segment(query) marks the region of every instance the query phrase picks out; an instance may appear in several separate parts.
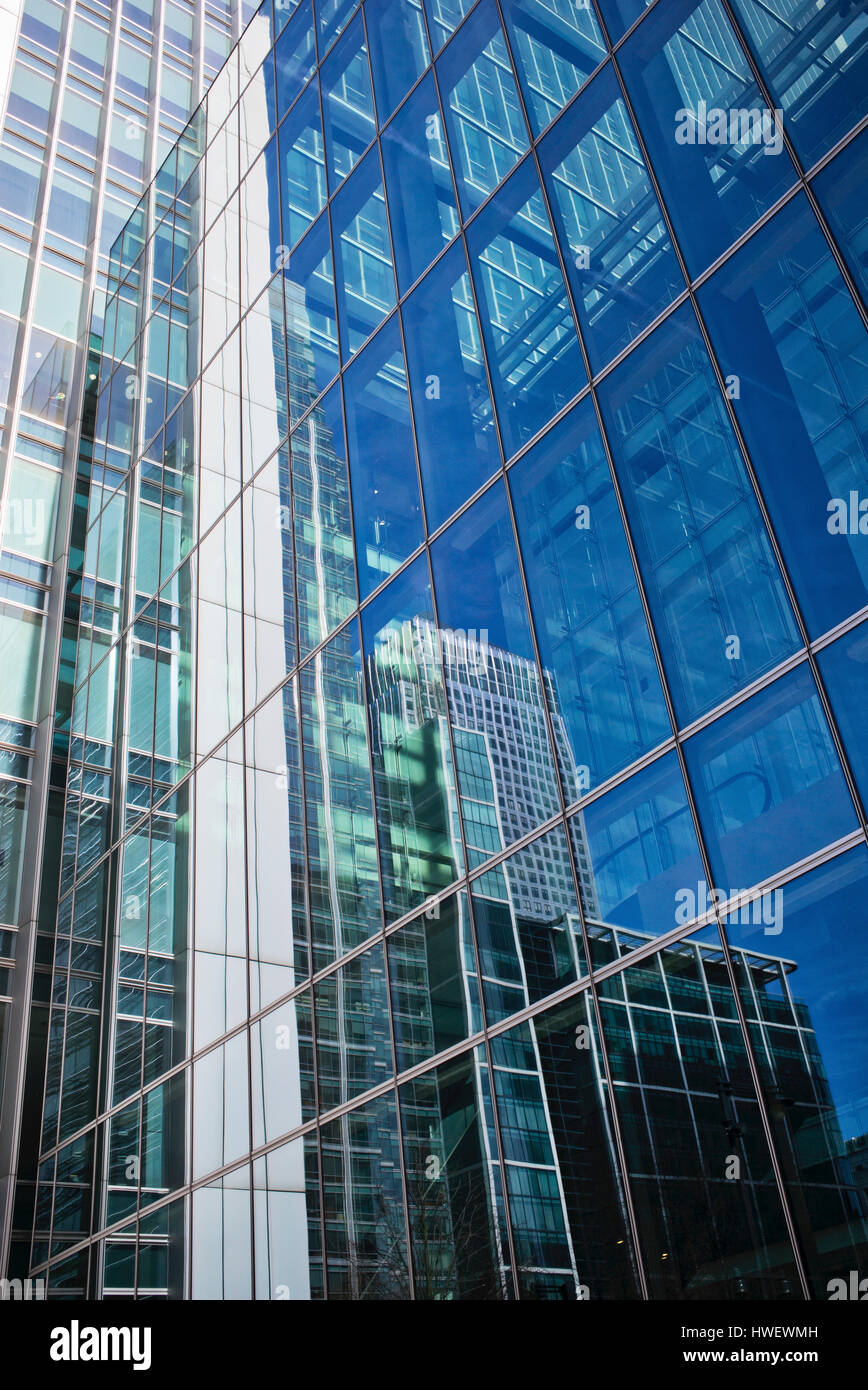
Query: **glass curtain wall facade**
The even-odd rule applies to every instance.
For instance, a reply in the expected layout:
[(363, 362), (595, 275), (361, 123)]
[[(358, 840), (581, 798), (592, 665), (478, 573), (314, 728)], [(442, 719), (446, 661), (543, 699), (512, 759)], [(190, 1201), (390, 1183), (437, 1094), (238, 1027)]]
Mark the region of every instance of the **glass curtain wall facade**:
[(14, 1218), (12, 1269), (29, 1257), (50, 994), (71, 706), (79, 627), (94, 602), (93, 581), (82, 580), (82, 543), (90, 486), (112, 485), (100, 462), (92, 475), (92, 452), (79, 426), (94, 413), (111, 247), (254, 10), (226, 0), (67, 0), (10, 0), (0, 6), (4, 72), (0, 75), (0, 675), (0, 1274), (9, 1260), (17, 1175), (22, 1178)]
[(265, 0), (112, 249), (96, 397), (71, 728), (38, 1180), (28, 1269), (54, 1297), (271, 1299), (827, 1299), (836, 1279), (868, 1274), (868, 1047), (864, 1035), (868, 768), (860, 719), (868, 690), (868, 220), (868, 19), (861, 7), (747, 0), (476, 0)]

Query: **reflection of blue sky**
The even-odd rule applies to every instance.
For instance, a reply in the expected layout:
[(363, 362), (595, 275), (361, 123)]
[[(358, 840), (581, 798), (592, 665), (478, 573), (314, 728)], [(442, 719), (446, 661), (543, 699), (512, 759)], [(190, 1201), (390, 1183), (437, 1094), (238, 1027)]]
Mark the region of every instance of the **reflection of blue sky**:
[(864, 1024), (868, 1010), (868, 990), (864, 978), (865, 942), (865, 906), (868, 889), (868, 852), (859, 848), (784, 888), (783, 930), (778, 937), (765, 936), (759, 928), (730, 924), (727, 929), (732, 943), (769, 955), (779, 955), (796, 962), (796, 969), (789, 974), (789, 986), (795, 1000), (807, 1007), (845, 1140), (868, 1132), (868, 1051)]

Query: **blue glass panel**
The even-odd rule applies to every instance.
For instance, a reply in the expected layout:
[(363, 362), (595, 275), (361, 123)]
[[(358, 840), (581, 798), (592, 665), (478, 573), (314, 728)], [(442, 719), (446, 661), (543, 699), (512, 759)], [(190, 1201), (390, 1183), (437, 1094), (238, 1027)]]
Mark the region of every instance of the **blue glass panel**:
[(571, 818), (570, 827), (579, 868), (581, 890), (592, 940), (604, 924), (623, 926), (654, 937), (676, 926), (677, 892), (703, 879), (702, 862), (676, 753), (669, 753), (633, 776)]
[(273, 0), (274, 20), (274, 33), (280, 33), (298, 6), (299, 0)]
[(440, 49), (472, 7), (473, 0), (424, 0), (433, 45), (435, 52)]
[(590, 400), (585, 400), (509, 471), (509, 481), (546, 684), (553, 710), (565, 725), (575, 772), (565, 791), (569, 803), (664, 740), (671, 731), (653, 651), (605, 454)]
[(350, 18), (358, 7), (358, 0), (316, 0), (316, 8), (318, 23), (318, 48), (321, 56), (325, 54), (336, 37), (344, 31)]
[(513, 167), (528, 146), (528, 138), (512, 68), (494, 0), (482, 0), (437, 63), (437, 75), (441, 91), (450, 146), (459, 189), (459, 198), (466, 217)]
[(812, 186), (850, 271), (861, 293), (863, 300), (868, 304), (868, 201), (865, 196), (865, 189), (868, 184), (868, 129), (853, 140), (814, 180)]
[[(556, 771), (546, 728), (543, 690), (536, 662), (504, 484), (499, 480), (431, 546), (431, 554), (449, 711), (454, 728), (458, 776), (471, 866), (533, 829), (559, 809)], [(559, 752), (564, 759), (569, 754), (561, 738)], [(487, 804), (497, 815), (480, 814)], [(497, 826), (494, 838), (487, 830)]]
[(398, 320), (395, 316), (344, 374), (344, 386), (348, 445), (360, 591), (364, 597), (393, 572), (424, 538), (404, 362)]
[(590, 5), (582, 0), (564, 0), (557, 8), (544, 4), (539, 0), (503, 0), (502, 11), (528, 114), (535, 134), (539, 134), (576, 93), (588, 76), (606, 55), (605, 43)]
[(618, 53), (619, 62), (633, 107), (690, 273), (697, 276), (766, 211), (795, 180), (795, 171), (783, 144), (783, 125), (766, 105), (720, 0), (670, 0), (654, 9)]
[(366, 7), (366, 21), (371, 50), (371, 56), (378, 120), (383, 125), (429, 63), (430, 57), (421, 0), (380, 0)]
[(610, 65), (585, 89), (539, 146), (540, 162), (587, 350), (594, 371), (603, 367), (684, 289), (684, 281), (615, 76)]
[(849, 762), (864, 805), (868, 808), (868, 745), (866, 741), (866, 710), (868, 706), (868, 627), (862, 624), (820, 652), (818, 656), (819, 669), (828, 694)]
[(356, 164), (376, 133), (372, 89), (362, 17), (360, 13), (323, 63), (320, 72), (329, 185), (332, 192)]
[(287, 23), (275, 45), (274, 54), (276, 81), (277, 116), (279, 122), (295, 100), (313, 71), (316, 61), (311, 0), (303, 0), (296, 12)]
[(284, 287), (290, 410), (293, 425), (336, 374), (339, 365), (337, 325), (334, 294), (334, 282), (327, 219), (322, 216), (292, 254), (284, 270)]
[(314, 82), (296, 103), (279, 128), (280, 176), (283, 217), (283, 236), (286, 245), (292, 247), (324, 206), (326, 199), (325, 163), (318, 88)]
[(809, 666), (802, 665), (684, 742), (685, 755), (716, 886), (732, 893), (742, 891), (856, 828), (856, 816)]
[(777, 921), (769, 910), (762, 925), (745, 910), (727, 918), (726, 931), (732, 947), (779, 1152), (789, 1155), (783, 1174), (794, 1195), (793, 1212), (800, 1230), (814, 1298), (823, 1300), (842, 1296), (831, 1280), (842, 1280), (847, 1298), (854, 1271), (866, 1269), (868, 1234), (864, 1196), (865, 1135), (868, 1130), (868, 1051), (864, 1021), (868, 1004), (864, 959), (868, 889), (868, 856), (862, 847), (837, 858), (779, 890)]
[(433, 75), (429, 73), (380, 138), (400, 291), (405, 293), (459, 228), (454, 191)]
[(634, 351), (599, 387), (599, 398), (679, 723), (685, 724), (724, 700), (800, 646), (799, 636), (782, 578), (691, 306), (685, 304)]
[(783, 209), (701, 289), (698, 298), (724, 375), (733, 377), (733, 404), (810, 632), (819, 635), (868, 602), (868, 543), (860, 531), (862, 513), (868, 512), (868, 336), (808, 202), (802, 194)]
[(406, 351), (429, 532), (435, 529), (500, 466), (491, 402), (483, 364), (480, 338), (463, 247), (460, 243), (447, 252), (402, 307)]
[(468, 228), (467, 241), (479, 303), (481, 323), (506, 456), (510, 457), (582, 389), (587, 380), (554, 240), (533, 161), (528, 158)]
[(868, 15), (863, 4), (843, 0), (841, 4), (810, 5), (789, 0), (772, 5), (756, 0), (733, 0), (733, 7), (752, 46), (761, 71), (777, 103), (785, 113), (787, 127), (804, 167), (809, 168), (848, 132), (864, 109), (865, 92), (868, 88)]
[(608, 31), (610, 40), (614, 44), (647, 7), (651, 0), (597, 0), (602, 17)]
[(342, 356), (345, 361), (361, 345), (394, 305), (396, 300), (389, 234), (378, 153), (375, 147), (366, 157), (332, 202), (331, 219), (337, 283)]

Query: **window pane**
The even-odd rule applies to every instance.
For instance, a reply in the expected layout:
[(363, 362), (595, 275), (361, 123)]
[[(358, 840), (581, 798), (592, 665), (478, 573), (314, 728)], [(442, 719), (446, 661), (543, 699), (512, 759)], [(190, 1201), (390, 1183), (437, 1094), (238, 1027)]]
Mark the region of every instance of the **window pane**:
[(795, 171), (783, 144), (783, 130), (767, 107), (720, 0), (672, 0), (656, 7), (617, 55), (629, 94), (691, 276), (699, 274), (748, 228), (795, 182)]
[(539, 0), (506, 0), (501, 6), (528, 113), (535, 134), (539, 134), (579, 89), (589, 74), (605, 56), (606, 49), (591, 7), (585, 0), (566, 0), (556, 8), (546, 6)]
[[(586, 913), (593, 941), (598, 925), (617, 924), (655, 937), (676, 925), (676, 893), (680, 887), (698, 882), (702, 876), (701, 859), (681, 773), (675, 753), (669, 753), (595, 801), (573, 817), (570, 823)], [(595, 960), (595, 965), (605, 964), (605, 960)]]
[(405, 293), (459, 228), (454, 192), (433, 76), (429, 73), (383, 133), (381, 144), (400, 291)]
[(860, 533), (868, 503), (860, 500), (868, 489), (868, 335), (807, 201), (801, 195), (787, 206), (702, 288), (698, 297), (724, 376), (734, 376), (733, 403), (811, 635), (819, 635), (868, 602), (868, 553)]
[(388, 1079), (393, 1073), (383, 944), (378, 943), (315, 985), (316, 1053), (320, 1112), (328, 1111)]
[(865, 709), (868, 702), (868, 628), (862, 625), (818, 653), (819, 668), (858, 788), (864, 805), (868, 805), (868, 750), (864, 736)]
[(329, 185), (332, 192), (356, 164), (376, 133), (371, 82), (362, 17), (358, 15), (348, 31), (343, 36), (321, 67), (321, 84)]
[(734, 0), (733, 7), (753, 48), (764, 77), (778, 105), (783, 108), (791, 137), (804, 166), (808, 169), (850, 129), (863, 106), (868, 79), (868, 23), (862, 6), (802, 6), (794, 4), (771, 6), (758, 0)]
[(472, 882), (472, 901), (487, 1020), (490, 1025), (565, 986), (587, 973), (580, 918), (566, 833), (558, 826)]
[(604, 366), (684, 289), (684, 282), (642, 156), (631, 121), (611, 67), (607, 67), (583, 92), (540, 145), (540, 161), (576, 307), (592, 367), (597, 370)]
[(366, 7), (366, 22), (371, 45), (371, 54), (378, 119), (381, 126), (386, 122), (404, 96), (424, 70), (430, 59), (421, 0), (382, 0), (376, 4)]
[(278, 139), (282, 201), (283, 241), (288, 246), (293, 246), (322, 208), (326, 199), (325, 165), (319, 99), (316, 84), (312, 84), (295, 106), (280, 127)]
[(533, 162), (528, 159), (468, 228), (467, 240), (482, 320), (482, 328), (505, 450), (508, 459), (555, 415), (585, 384), (586, 379), (573, 320), (551, 230)]
[(802, 665), (685, 742), (685, 754), (716, 885), (740, 892), (853, 830), (856, 824), (855, 812), (809, 667)]
[(599, 396), (679, 722), (685, 724), (723, 700), (801, 645), (785, 587), (692, 310), (687, 304), (655, 331), (600, 387)]
[(424, 556), (390, 584), (362, 613), (362, 624), (383, 887), (387, 922), (403, 915), (449, 885), (462, 869), (461, 846), (454, 795), (455, 779), (446, 725), (446, 698), (436, 647), (432, 640), (433, 607)]
[(328, 644), (299, 674), (304, 756), (308, 859), (307, 870), (311, 904), (314, 972), (320, 970), (379, 931), (381, 922), (376, 840), (366, 728), (361, 651), (355, 620)]
[[(301, 656), (318, 644), (349, 615), (356, 603), (356, 580), (340, 386), (336, 384), (292, 437), (292, 509), (296, 550), (296, 570)], [(289, 516), (282, 514), (282, 525), (289, 524)]]
[(851, 1271), (864, 1268), (868, 1245), (862, 1174), (866, 1122), (868, 1059), (863, 1022), (867, 1005), (864, 965), (865, 910), (868, 868), (865, 850), (860, 847), (786, 886), (782, 891), (782, 940), (768, 941), (769, 929), (753, 924), (746, 908), (726, 919), (726, 932), (733, 947), (745, 1010), (749, 1018), (771, 1121), (805, 1254), (815, 1298), (850, 1298)]
[(603, 1068), (598, 1042), (592, 1031), (587, 993), (561, 1007), (544, 1013), (492, 1040), (493, 1077), (503, 1145), (521, 1300), (632, 1299), (640, 1297), (634, 1259), (625, 1222), (624, 1199), (611, 1129), (608, 1096), (598, 1080)]
[(416, 1300), (499, 1300), (513, 1297), (503, 1200), (502, 1177), (487, 1116), (491, 1106), (490, 1084), (483, 1049), (476, 1049), (399, 1088), (404, 1145), (404, 1154)]
[[(556, 774), (547, 731), (541, 682), (534, 657), (530, 628), (503, 484), (499, 481), (433, 544), (431, 552), (450, 716), (455, 730), (458, 774), (471, 867), (539, 825), (560, 808)], [(474, 831), (482, 813), (476, 802), (492, 805), (497, 813), (480, 824), (478, 838)], [(566, 764), (567, 751), (562, 738), (558, 752)]]
[(314, 69), (316, 61), (314, 45), (313, 18), (310, 0), (303, 0), (278, 39), (274, 51), (276, 78), (277, 118), (279, 122), (295, 100)]
[(462, 892), (430, 906), (424, 914), (387, 939), (393, 1020), (399, 1073), (461, 1041), (482, 1027), (467, 893)]
[(704, 983), (713, 1013), (696, 1018), (673, 998), (651, 1007), (637, 999), (625, 1005), (609, 999), (601, 1005), (631, 1186), (651, 1299), (800, 1299), (801, 1291), (740, 1030), (732, 1021), (734, 1001), (715, 930), (660, 952), (661, 984), (679, 983), (686, 954), (692, 953), (695, 972)]
[(429, 532), (437, 528), (500, 467), (500, 461), (478, 327), (464, 251), (460, 243), (446, 253), (401, 308)]
[(462, 208), (467, 217), (512, 168), (529, 144), (508, 52), (493, 0), (482, 0), (457, 37), (438, 62), (437, 71)]
[(868, 302), (868, 209), (865, 205), (864, 190), (868, 174), (868, 131), (863, 131), (813, 180), (812, 187), (830, 224), (831, 229), (864, 301)]
[(424, 538), (404, 360), (397, 317), (393, 318), (344, 375), (345, 406), (360, 591), (364, 597), (397, 568)]
[(553, 713), (564, 722), (576, 775), (566, 794), (569, 803), (668, 737), (671, 731), (653, 652), (602, 443), (590, 401), (584, 401), (508, 472), (542, 663), (550, 675), (546, 682)]
[(395, 287), (386, 212), (378, 154), (375, 148), (367, 156), (353, 176), (339, 192), (331, 205), (331, 219), (337, 283), (342, 356), (345, 361), (355, 352), (395, 304)]
[(329, 242), (327, 219), (323, 216), (294, 251), (283, 272), (289, 382), (290, 412), (294, 424), (338, 371), (338, 340), (331, 252)]

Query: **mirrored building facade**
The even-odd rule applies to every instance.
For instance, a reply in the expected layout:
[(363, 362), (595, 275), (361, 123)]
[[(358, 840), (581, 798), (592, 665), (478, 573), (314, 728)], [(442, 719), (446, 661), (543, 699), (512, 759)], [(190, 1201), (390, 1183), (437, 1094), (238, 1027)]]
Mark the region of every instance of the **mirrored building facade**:
[(81, 445), (90, 452), (47, 1048), (32, 1232), (23, 1267), (56, 1298), (613, 1300), (829, 1298), (830, 1281), (868, 1272), (865, 974), (868, 770), (860, 717), (868, 690), (868, 220), (868, 18), (861, 7), (747, 0), (455, 0), (265, 0), (111, 249), (98, 375)]

